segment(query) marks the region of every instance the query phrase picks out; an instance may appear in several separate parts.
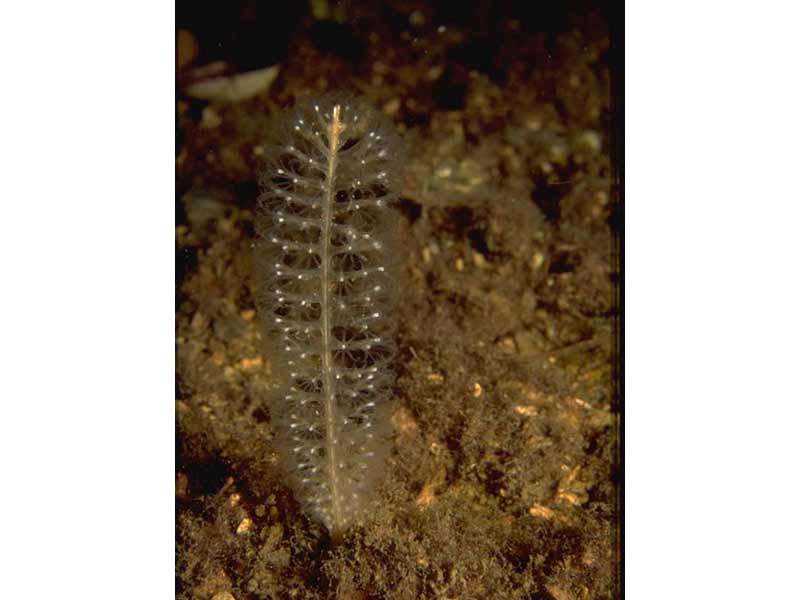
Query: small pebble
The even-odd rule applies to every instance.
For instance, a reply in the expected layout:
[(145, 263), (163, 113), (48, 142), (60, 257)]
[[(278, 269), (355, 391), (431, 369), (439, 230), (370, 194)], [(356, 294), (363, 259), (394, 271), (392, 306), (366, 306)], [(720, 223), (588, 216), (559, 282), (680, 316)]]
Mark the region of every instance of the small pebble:
[(240, 535), (248, 532), (252, 526), (253, 522), (250, 518), (244, 518), (241, 522), (237, 528), (236, 533)]
[(546, 519), (551, 519), (554, 515), (554, 511), (548, 507), (538, 504), (533, 504), (529, 509), (529, 514), (535, 517)]
[(441, 373), (435, 372), (428, 375), (427, 378), (430, 381), (437, 384), (440, 384), (444, 382), (444, 377)]
[(245, 358), (240, 361), (240, 365), (242, 369), (247, 370), (255, 368), (262, 366), (263, 362), (262, 358), (260, 357), (249, 358)]

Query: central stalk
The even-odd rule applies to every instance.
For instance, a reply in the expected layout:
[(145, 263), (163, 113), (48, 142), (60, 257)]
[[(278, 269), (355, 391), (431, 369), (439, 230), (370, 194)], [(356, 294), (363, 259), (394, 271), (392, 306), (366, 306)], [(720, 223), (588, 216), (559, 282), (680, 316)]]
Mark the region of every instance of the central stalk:
[(333, 107), (331, 121), (327, 132), (329, 141), (327, 171), (322, 211), (321, 254), (321, 318), (323, 349), (322, 358), (324, 406), (326, 425), (326, 449), (328, 461), (329, 479), (331, 487), (332, 512), (331, 517), (332, 522), (331, 533), (334, 538), (339, 536), (345, 525), (341, 502), (337, 463), (338, 425), (336, 419), (336, 404), (332, 370), (332, 338), (329, 308), (330, 283), (329, 279), (330, 235), (333, 208), (335, 200), (335, 176), (340, 135), (344, 129), (340, 112), (341, 108), (338, 104)]

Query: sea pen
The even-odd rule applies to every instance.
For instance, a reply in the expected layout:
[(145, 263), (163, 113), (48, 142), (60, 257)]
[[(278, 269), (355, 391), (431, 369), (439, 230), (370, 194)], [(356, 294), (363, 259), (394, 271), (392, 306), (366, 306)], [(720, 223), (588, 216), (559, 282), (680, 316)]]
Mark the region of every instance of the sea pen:
[(389, 205), (395, 199), (401, 171), (400, 141), (388, 120), (361, 99), (330, 95), (301, 103), (281, 119), (265, 153), (268, 160), (259, 201), (259, 241), (256, 257), (259, 310), (269, 359), (280, 390), (269, 406), (279, 430), (279, 447), (297, 498), (310, 514), (325, 524), (336, 540), (363, 511), (375, 488), (387, 447), (387, 410), (394, 378), (389, 365), (395, 352), (392, 307), (395, 296), (395, 246), (392, 233), (395, 215)]

